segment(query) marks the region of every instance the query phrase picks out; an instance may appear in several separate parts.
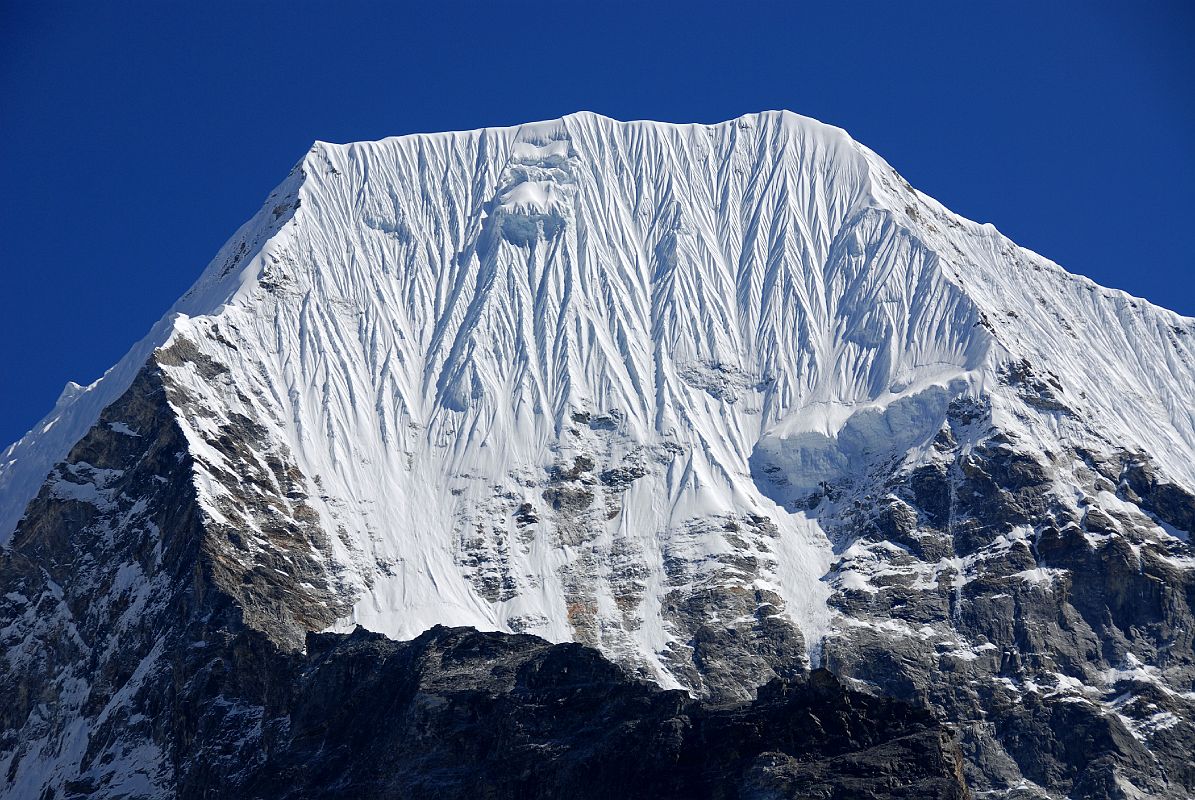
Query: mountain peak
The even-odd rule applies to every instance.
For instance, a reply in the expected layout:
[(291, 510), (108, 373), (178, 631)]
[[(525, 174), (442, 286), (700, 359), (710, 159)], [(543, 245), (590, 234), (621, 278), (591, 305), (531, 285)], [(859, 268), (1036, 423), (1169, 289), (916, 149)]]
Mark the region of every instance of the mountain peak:
[[(284, 652), (303, 648), (308, 631), (364, 629), (407, 640), (438, 624), (590, 644), (638, 677), (722, 701), (751, 699), (759, 685), (822, 665), (971, 721), (1048, 686), (1085, 704), (1098, 727), (1120, 718), (1117, 681), (1195, 627), (1183, 593), (1157, 594), (1190, 575), (1189, 530), (1195, 523), (1195, 323), (1077, 277), (919, 193), (878, 156), (839, 130), (787, 112), (763, 112), (712, 125), (617, 121), (587, 112), (527, 125), (314, 146), (152, 331), (96, 383), (64, 395), (50, 416), (0, 458), (0, 530), (18, 532), (3, 552), (17, 582), (42, 583), (61, 620), (93, 607), (94, 625), (115, 625), (130, 590), (161, 615), (192, 613), (183, 626), (256, 633)], [(971, 726), (983, 786), (1054, 780), (1008, 741)], [(1176, 698), (1195, 667), (1181, 657), (1164, 684)], [(38, 552), (55, 562), (56, 578), (31, 571)], [(1008, 715), (1008, 731), (1048, 724)], [(35, 644), (59, 634), (27, 621)], [(13, 619), (39, 618), (11, 597)], [(54, 593), (69, 577), (79, 596)]]

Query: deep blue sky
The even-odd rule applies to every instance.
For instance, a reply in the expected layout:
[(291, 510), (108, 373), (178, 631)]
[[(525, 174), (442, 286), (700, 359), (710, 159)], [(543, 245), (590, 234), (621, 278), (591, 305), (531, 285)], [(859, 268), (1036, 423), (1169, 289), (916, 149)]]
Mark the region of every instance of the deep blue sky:
[(215, 2), (73, 3), (0, 0), (0, 448), (47, 413), (65, 381), (92, 382), (146, 332), (315, 139), (350, 141), (404, 133), (511, 124), (587, 109), (615, 117), (712, 122), (757, 110), (787, 108), (841, 126), (884, 156), (916, 186), (965, 216), (993, 223), (1012, 238), (1076, 271), (1187, 314), (1195, 314), (1191, 245), (1195, 216), (1195, 6), (1189, 2), (957, 2), (683, 3), (333, 3)]

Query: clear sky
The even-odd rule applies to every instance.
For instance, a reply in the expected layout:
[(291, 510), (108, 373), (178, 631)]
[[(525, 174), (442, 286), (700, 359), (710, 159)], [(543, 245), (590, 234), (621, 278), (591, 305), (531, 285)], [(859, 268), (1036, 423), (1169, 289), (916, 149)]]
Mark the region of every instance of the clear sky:
[(0, 447), (22, 434), (49, 410), (66, 380), (89, 384), (124, 353), (193, 281), (226, 238), (249, 217), (314, 140), (351, 141), (406, 133), (514, 124), (584, 109), (623, 119), (712, 122), (759, 110), (787, 108), (840, 126), (885, 157), (916, 186), (963, 215), (985, 222), (1071, 270), (1195, 316), (1191, 246), (1195, 213), (1195, 2), (1178, 1), (886, 2), (423, 2), (86, 2), (0, 0)]

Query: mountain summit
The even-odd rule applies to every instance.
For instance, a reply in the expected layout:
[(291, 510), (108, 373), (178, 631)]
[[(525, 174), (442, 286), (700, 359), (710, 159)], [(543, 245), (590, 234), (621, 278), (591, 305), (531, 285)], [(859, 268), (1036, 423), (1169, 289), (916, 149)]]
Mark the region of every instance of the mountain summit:
[[(587, 113), (521, 126), (339, 145), (317, 143), (146, 338), (91, 387), (69, 386), (50, 415), (0, 457), (0, 627), (4, 632), (0, 764), (9, 796), (192, 797), (263, 738), (271, 702), (241, 670), (251, 652), (301, 659), (317, 634), (349, 633), (357, 626), (404, 641), (442, 624), (592, 646), (633, 677), (719, 704), (757, 702), (758, 687), (825, 667), (853, 688), (926, 707), (955, 726), (970, 786), (1019, 797), (1182, 797), (1195, 790), (1189, 755), (1195, 743), (1195, 557), (1195, 321), (1086, 280), (941, 207), (841, 130), (786, 112), (765, 112), (714, 125), (624, 123)], [(246, 751), (194, 752), (211, 726), (236, 733)], [(198, 675), (224, 710), (194, 708)]]

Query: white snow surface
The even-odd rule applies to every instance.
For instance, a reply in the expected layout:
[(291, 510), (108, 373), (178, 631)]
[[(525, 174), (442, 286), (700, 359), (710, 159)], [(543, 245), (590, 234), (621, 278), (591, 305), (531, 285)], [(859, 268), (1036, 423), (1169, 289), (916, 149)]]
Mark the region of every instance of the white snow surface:
[[(914, 459), (940, 426), (951, 397), (988, 394), (997, 413), (1043, 442), (1077, 440), (1144, 450), (1171, 480), (1195, 486), (1195, 321), (1070, 274), (984, 225), (962, 219), (910, 187), (883, 160), (840, 130), (788, 112), (765, 112), (714, 125), (617, 121), (589, 113), (515, 127), (395, 138), (344, 145), (317, 142), (257, 215), (231, 239), (195, 285), (124, 359), (89, 387), (69, 386), (49, 416), (0, 456), (0, 538), (6, 538), (52, 467), (125, 389), (157, 348), (182, 338), (229, 371), (222, 380), (207, 381), (187, 366), (165, 368), (220, 419), (244, 413), (293, 454), (357, 601), (344, 621), (406, 639), (437, 623), (532, 632), (558, 642), (577, 637), (572, 607), (580, 580), (597, 616), (598, 644), (676, 684), (658, 657), (674, 636), (661, 608), (669, 557), (697, 566), (734, 546), (715, 528), (693, 528), (693, 522), (751, 513), (771, 518), (780, 535), (756, 554), (768, 567), (743, 583), (776, 591), (812, 646), (833, 623), (826, 607), (831, 546), (816, 521), (768, 496), (751, 476), (752, 457), (785, 470), (794, 497), (891, 453)], [(576, 520), (561, 517), (542, 495), (547, 469), (595, 456), (594, 470), (642, 462), (646, 473), (617, 494), (594, 484), (600, 501)], [(1022, 359), (1055, 378), (1074, 415), (1031, 414), (995, 379), (1002, 365)], [(214, 517), (223, 487), (204, 473), (220, 456), (204, 444), (204, 419), (180, 410), (179, 418), (196, 457), (200, 497)], [(514, 591), (486, 600), (463, 553), (468, 540), (506, 567)], [(639, 587), (630, 621), (621, 602), (623, 566), (612, 553), (629, 553)], [(540, 521), (520, 528), (514, 511), (526, 502)], [(558, 534), (571, 524), (587, 529), (579, 541)]]

